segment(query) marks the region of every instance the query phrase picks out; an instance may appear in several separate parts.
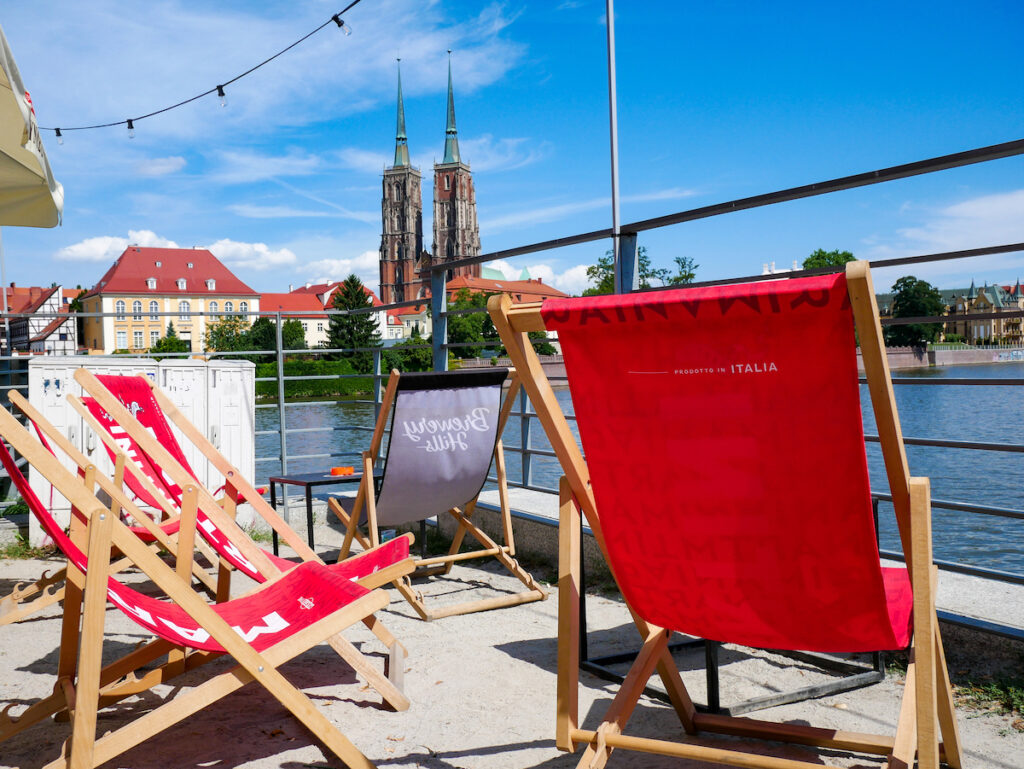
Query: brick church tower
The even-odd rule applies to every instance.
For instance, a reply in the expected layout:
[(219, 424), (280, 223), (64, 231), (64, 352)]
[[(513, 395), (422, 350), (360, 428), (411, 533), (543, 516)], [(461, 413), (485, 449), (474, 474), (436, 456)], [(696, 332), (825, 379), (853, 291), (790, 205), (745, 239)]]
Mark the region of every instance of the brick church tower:
[[(434, 167), (434, 196), (432, 260), (433, 264), (479, 255), (481, 252), (474, 185), (469, 165), (461, 161), (457, 137), (450, 57), (449, 59), (447, 119), (444, 157), (441, 163), (436, 163)], [(448, 277), (463, 276), (480, 277), (481, 265), (473, 265), (449, 271)]]
[[(400, 70), (398, 76), (398, 113), (394, 165), (383, 170), (382, 233), (379, 257), (381, 301), (388, 304), (430, 297), (430, 265), (477, 255), (481, 253), (474, 186), (469, 165), (461, 161), (456, 130), (451, 67), (449, 60), (447, 121), (444, 159), (434, 165), (434, 194), (432, 255), (423, 250), (421, 172), (411, 165), (408, 151)], [(480, 264), (449, 271), (448, 277), (465, 276), (480, 277)]]
[(387, 304), (420, 298), (422, 279), (417, 270), (420, 262), (428, 256), (423, 251), (421, 182), (421, 173), (411, 165), (408, 151), (400, 71), (398, 77), (398, 109), (395, 156), (393, 166), (385, 169), (383, 176), (382, 217), (382, 235), (379, 256), (380, 280), (380, 299)]

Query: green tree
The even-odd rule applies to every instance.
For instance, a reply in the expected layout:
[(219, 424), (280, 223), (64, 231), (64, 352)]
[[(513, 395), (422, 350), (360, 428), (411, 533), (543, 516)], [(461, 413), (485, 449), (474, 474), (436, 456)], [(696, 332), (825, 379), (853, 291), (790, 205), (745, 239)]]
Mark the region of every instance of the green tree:
[[(666, 268), (652, 268), (645, 246), (640, 246), (637, 250), (639, 277), (639, 285), (641, 289), (649, 289), (656, 285), (683, 285), (692, 283), (696, 276), (698, 266), (691, 257), (675, 257), (676, 275)], [(614, 290), (614, 251), (608, 250), (598, 263), (587, 268), (587, 277), (594, 284), (583, 292), (584, 296), (611, 294)]]
[[(470, 314), (449, 315), (447, 320), (448, 340), (449, 344), (492, 342), (498, 342), (498, 335), (486, 307), (490, 295), (479, 292), (471, 292), (466, 288), (462, 288), (448, 306), (448, 310), (474, 310)], [(454, 348), (453, 352), (457, 358), (473, 357), (480, 356), (483, 346)]]
[(228, 352), (243, 351), (252, 349), (248, 323), (244, 317), (237, 315), (224, 316), (218, 321), (209, 323), (206, 328), (204, 342), (205, 351)]
[(852, 252), (839, 250), (827, 251), (819, 248), (814, 251), (803, 261), (802, 266), (805, 269), (819, 268), (833, 266), (841, 266), (856, 259)]
[(387, 349), (384, 353), (383, 368), (386, 372), (393, 368), (403, 372), (428, 371), (433, 370), (433, 356), (430, 337), (422, 338), (415, 330), (410, 338), (397, 343)]
[[(945, 305), (939, 291), (929, 283), (912, 276), (904, 276), (893, 284), (892, 314), (894, 318), (940, 316), (945, 313)], [(884, 331), (886, 344), (890, 346), (921, 346), (937, 340), (941, 333), (942, 324), (938, 323), (920, 323), (904, 325), (888, 326)]]
[[(367, 373), (372, 370), (373, 356), (369, 351), (355, 352), (351, 348), (364, 348), (381, 347), (381, 342), (376, 319), (372, 313), (330, 315), (329, 322), (328, 347), (339, 349), (348, 349), (348, 351), (340, 354), (340, 358), (349, 359), (358, 373)], [(333, 296), (333, 308), (339, 310), (355, 310), (373, 307), (372, 302), (358, 276), (351, 274)]]
[[(256, 320), (248, 331), (246, 337), (247, 346), (239, 349), (258, 351), (277, 351), (277, 335), (276, 322), (267, 316), (262, 316)], [(283, 350), (294, 350), (307, 349), (305, 338), (305, 333), (299, 320), (295, 319), (285, 319), (282, 324), (282, 334)], [(269, 352), (263, 355), (249, 356), (258, 362), (272, 362), (276, 357)]]
[(174, 328), (173, 322), (169, 322), (167, 328), (166, 335), (150, 348), (150, 353), (179, 353), (190, 352), (191, 348), (190, 344), (184, 340), (178, 337)]

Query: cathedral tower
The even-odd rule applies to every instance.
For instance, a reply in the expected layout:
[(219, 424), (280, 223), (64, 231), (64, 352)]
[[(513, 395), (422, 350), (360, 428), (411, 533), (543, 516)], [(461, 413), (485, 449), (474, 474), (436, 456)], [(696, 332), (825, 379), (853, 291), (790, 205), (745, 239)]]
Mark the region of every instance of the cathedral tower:
[(422, 218), (421, 173), (411, 165), (408, 151), (400, 71), (399, 64), (398, 85), (396, 146), (393, 166), (385, 169), (383, 176), (382, 217), (383, 228), (380, 249), (380, 299), (387, 304), (419, 298), (422, 279), (416, 272), (418, 260), (423, 249)]
[[(450, 55), (449, 50), (448, 95), (447, 120), (444, 159), (434, 165), (434, 195), (432, 261), (436, 264), (481, 254), (474, 185), (469, 165), (461, 162), (456, 128)], [(449, 278), (459, 275), (480, 277), (480, 265), (459, 268), (450, 273)]]

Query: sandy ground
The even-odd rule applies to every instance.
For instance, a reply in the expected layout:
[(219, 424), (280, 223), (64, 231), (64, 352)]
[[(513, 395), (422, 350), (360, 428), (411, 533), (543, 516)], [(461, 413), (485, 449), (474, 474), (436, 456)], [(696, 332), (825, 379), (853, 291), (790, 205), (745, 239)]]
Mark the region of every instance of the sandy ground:
[[(425, 767), (431, 769), (575, 766), (578, 757), (557, 752), (554, 741), (557, 600), (550, 600), (487, 613), (422, 622), (395, 593), (391, 606), (379, 616), (410, 650), (405, 666), (405, 689), (413, 706), (401, 714), (382, 708), (380, 698), (323, 644), (285, 666), (282, 671), (378, 766)], [(251, 685), (122, 755), (106, 766), (145, 769), (217, 767), (287, 768), (341, 766), (261, 688)], [(52, 689), (60, 627), (58, 608), (0, 630), (0, 707), (13, 706), (11, 715)], [(890, 676), (886, 681), (861, 690), (762, 711), (756, 717), (852, 730), (891, 733), (895, 723), (903, 682)], [(754, 695), (804, 686), (826, 677), (809, 666), (764, 653), (725, 646), (722, 652), (723, 705)], [(1024, 734), (1013, 729), (1007, 716), (959, 711), (966, 766), (975, 769), (1020, 769), (1024, 764)], [(490, 568), (457, 565), (450, 576), (421, 584), (422, 591), (436, 605), (494, 594), (494, 590), (515, 590), (520, 583)], [(600, 654), (637, 647), (638, 637), (621, 602), (594, 596), (588, 602), (591, 653)], [(0, 744), (0, 766), (34, 769), (57, 757), (69, 725), (48, 722)], [(626, 731), (640, 735), (675, 738), (683, 733), (673, 710), (656, 699), (644, 697)], [(176, 692), (178, 687), (165, 686), (100, 713), (101, 733), (130, 721)], [(616, 688), (584, 672), (581, 676), (580, 712), (584, 728), (595, 728)], [(112, 608), (107, 613), (107, 652), (114, 658), (147, 637)], [(44, 570), (61, 566), (58, 561), (0, 561), (0, 594), (6, 594), (17, 581), (34, 579)], [(703, 651), (678, 654), (684, 678), (696, 702), (704, 699)], [(702, 764), (620, 751), (611, 756), (611, 767), (690, 767)], [(360, 625), (345, 634), (378, 663), (384, 662), (381, 645)], [(831, 753), (822, 760), (841, 767), (880, 767), (878, 757), (846, 758)], [(802, 748), (763, 743), (758, 751), (806, 760), (815, 754)], [(738, 743), (710, 736), (703, 743), (730, 748)], [(188, 684), (203, 680), (204, 669), (174, 683)]]

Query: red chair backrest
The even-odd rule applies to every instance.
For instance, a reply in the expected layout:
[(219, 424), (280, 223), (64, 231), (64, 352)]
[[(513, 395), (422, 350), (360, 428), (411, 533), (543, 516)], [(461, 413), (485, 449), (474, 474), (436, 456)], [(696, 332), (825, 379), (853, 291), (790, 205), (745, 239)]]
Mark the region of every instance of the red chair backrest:
[(612, 568), (627, 600), (648, 622), (703, 637), (757, 647), (841, 651), (898, 648), (907, 644), (906, 622), (891, 622), (874, 529), (858, 387), (854, 326), (844, 274), (802, 279), (544, 302), (542, 312), (546, 327), (559, 332), (580, 433)]

